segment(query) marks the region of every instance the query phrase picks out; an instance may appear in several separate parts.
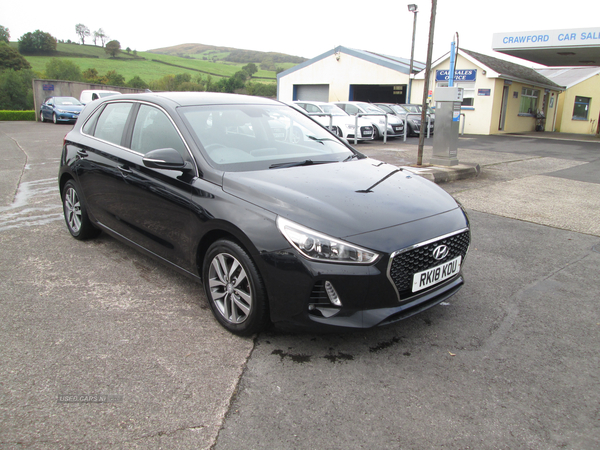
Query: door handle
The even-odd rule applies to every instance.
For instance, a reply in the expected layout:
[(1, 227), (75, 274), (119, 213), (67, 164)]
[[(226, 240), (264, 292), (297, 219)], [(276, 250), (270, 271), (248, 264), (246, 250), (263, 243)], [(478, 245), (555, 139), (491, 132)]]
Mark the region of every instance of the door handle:
[(134, 173), (133, 172), (130, 168), (124, 165), (122, 165), (118, 166), (118, 168), (121, 173), (125, 175), (130, 174)]
[(88, 154), (85, 150), (81, 149), (78, 149), (76, 154), (82, 158), (84, 158), (88, 156)]

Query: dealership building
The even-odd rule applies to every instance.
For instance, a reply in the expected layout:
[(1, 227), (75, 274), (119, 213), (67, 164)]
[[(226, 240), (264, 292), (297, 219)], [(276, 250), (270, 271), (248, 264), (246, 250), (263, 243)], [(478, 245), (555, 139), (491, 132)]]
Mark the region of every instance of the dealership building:
[[(558, 72), (546, 72), (465, 49), (459, 49), (456, 56), (455, 73), (455, 85), (464, 88), (464, 97), (461, 107), (461, 119), (466, 134), (495, 134), (534, 131), (597, 132), (600, 109), (600, 87), (595, 79), (589, 77), (576, 85), (570, 85), (557, 76)], [(410, 77), (410, 60), (376, 53), (339, 46), (278, 75), (278, 99), (287, 102), (297, 100), (330, 101), (344, 101), (353, 100), (371, 102), (422, 103), (424, 80), (424, 63), (414, 62), (413, 73)], [(547, 66), (589, 66), (600, 65), (600, 30), (578, 29), (514, 33), (501, 33), (493, 35), (493, 47), (495, 51)], [(435, 107), (435, 88), (447, 86), (450, 57), (448, 53), (432, 63), (427, 100)], [(412, 77), (411, 98), (408, 98), (408, 85)]]

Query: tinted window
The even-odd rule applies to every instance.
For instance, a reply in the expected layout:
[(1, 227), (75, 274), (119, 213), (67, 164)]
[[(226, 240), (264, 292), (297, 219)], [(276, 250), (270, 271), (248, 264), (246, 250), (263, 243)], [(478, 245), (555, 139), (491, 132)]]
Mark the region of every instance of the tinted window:
[(184, 144), (176, 129), (170, 120), (164, 112), (156, 108), (146, 105), (141, 105), (135, 122), (132, 139), (131, 149), (140, 153), (145, 154), (155, 149), (172, 148), (176, 150), (186, 159), (188, 154)]
[(132, 105), (131, 103), (111, 103), (106, 106), (100, 115), (93, 135), (98, 138), (112, 143), (120, 145), (122, 140), (123, 133)]
[(217, 168), (234, 171), (261, 170), (276, 164), (309, 160), (313, 162), (326, 161), (335, 162), (344, 160), (351, 154), (350, 150), (328, 132), (303, 114), (291, 107), (267, 105), (217, 105), (209, 106), (182, 107), (177, 110), (188, 124), (190, 131), (194, 133), (208, 160)]

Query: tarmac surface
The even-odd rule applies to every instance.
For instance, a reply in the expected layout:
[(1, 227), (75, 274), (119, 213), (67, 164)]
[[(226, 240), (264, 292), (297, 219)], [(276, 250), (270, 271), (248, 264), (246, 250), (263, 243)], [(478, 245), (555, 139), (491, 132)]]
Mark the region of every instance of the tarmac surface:
[[(598, 287), (600, 283), (600, 142), (594, 137), (535, 133), (518, 136), (466, 136), (459, 138), (458, 160), (467, 167), (481, 167), (478, 175), (439, 184), (466, 205), (472, 224), (472, 244), (464, 265), (465, 287), (447, 302), (396, 325), (362, 332), (324, 335), (291, 334), (272, 329), (251, 339), (236, 338), (222, 329), (211, 316), (201, 286), (104, 235), (83, 243), (71, 238), (63, 221), (56, 179), (62, 139), (71, 127), (44, 123), (0, 122), (0, 317), (0, 447), (10, 449), (126, 448), (153, 449), (405, 449), (428, 448), (465, 449), (585, 449), (600, 448), (600, 380)], [(376, 159), (416, 171), (416, 139), (359, 144), (359, 150)], [(425, 163), (432, 151), (426, 140)]]

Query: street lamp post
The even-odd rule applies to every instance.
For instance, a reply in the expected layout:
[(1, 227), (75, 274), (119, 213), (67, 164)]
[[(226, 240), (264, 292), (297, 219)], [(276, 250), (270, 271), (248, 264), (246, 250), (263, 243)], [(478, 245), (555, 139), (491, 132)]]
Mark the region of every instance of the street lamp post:
[(410, 63), (409, 76), (409, 83), (407, 96), (406, 103), (410, 103), (411, 98), (412, 78), (414, 58), (415, 35), (416, 31), (416, 23), (417, 19), (418, 7), (416, 4), (409, 4), (408, 7), (409, 12), (412, 12), (414, 16), (413, 25), (413, 29), (412, 42)]

